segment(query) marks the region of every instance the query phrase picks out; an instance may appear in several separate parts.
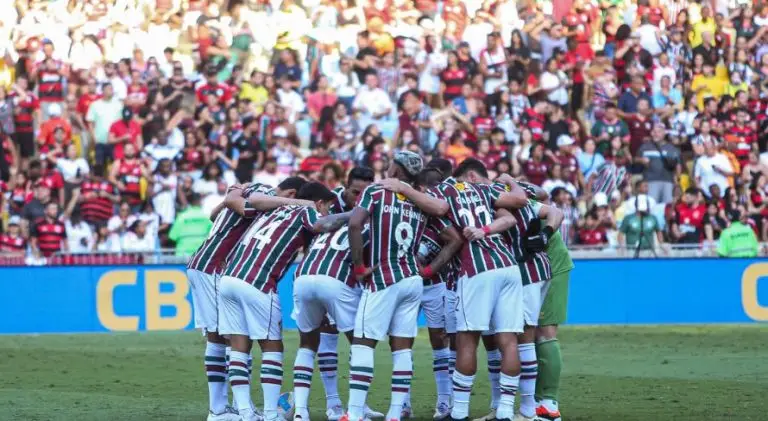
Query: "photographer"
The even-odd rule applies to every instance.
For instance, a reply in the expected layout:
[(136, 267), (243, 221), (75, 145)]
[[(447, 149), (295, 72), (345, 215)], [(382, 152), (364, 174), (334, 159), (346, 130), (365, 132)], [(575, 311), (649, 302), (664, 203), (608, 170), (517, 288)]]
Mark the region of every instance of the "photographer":
[(658, 203), (670, 203), (673, 199), (673, 191), (676, 179), (681, 174), (681, 154), (678, 148), (667, 141), (666, 128), (663, 123), (655, 123), (651, 131), (651, 138), (641, 145), (635, 158), (635, 163), (643, 165), (643, 179), (649, 182), (649, 196)]
[(655, 256), (655, 249), (663, 244), (663, 236), (659, 222), (655, 216), (650, 214), (649, 197), (642, 194), (637, 196), (635, 203), (636, 212), (624, 218), (619, 229), (617, 240), (619, 245), (620, 253), (626, 250), (633, 251), (636, 258), (640, 252), (644, 250), (650, 250)]

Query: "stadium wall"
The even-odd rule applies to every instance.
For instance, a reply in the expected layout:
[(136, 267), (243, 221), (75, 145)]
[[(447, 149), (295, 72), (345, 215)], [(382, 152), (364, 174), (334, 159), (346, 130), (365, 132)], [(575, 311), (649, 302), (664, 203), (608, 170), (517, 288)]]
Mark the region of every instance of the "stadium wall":
[[(568, 324), (749, 323), (768, 320), (768, 261), (749, 259), (700, 259), (612, 260), (578, 260), (572, 274), (570, 287)], [(69, 266), (47, 267), (0, 267), (0, 334), (176, 330), (194, 328), (189, 288), (182, 265), (154, 266)], [(280, 283), (279, 291), (283, 305), (284, 327), (293, 329), (296, 325), (290, 317), (292, 306), (291, 290), (293, 270)]]

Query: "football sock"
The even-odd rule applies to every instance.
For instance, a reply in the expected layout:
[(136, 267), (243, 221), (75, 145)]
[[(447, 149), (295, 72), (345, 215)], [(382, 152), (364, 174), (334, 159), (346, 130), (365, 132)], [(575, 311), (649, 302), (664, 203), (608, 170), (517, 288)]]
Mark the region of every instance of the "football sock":
[(449, 363), (451, 351), (447, 348), (437, 350), (433, 350), (433, 370), (435, 378), (437, 393), (437, 404), (445, 403), (446, 404), (450, 404), (451, 393), (452, 385), (451, 378), (449, 374)]
[(452, 378), (455, 369), (456, 357), (456, 351), (454, 350), (450, 350), (449, 365), (449, 374)]
[[(230, 360), (231, 348), (230, 346), (226, 346), (225, 350), (226, 372), (228, 377), (228, 375), (230, 367)], [(229, 397), (228, 396), (228, 391), (225, 387), (225, 389), (222, 393), (222, 399), (226, 399), (228, 401)], [(232, 406), (236, 409), (238, 408), (237, 402), (233, 392), (232, 402)]]
[(350, 375), (350, 390), (348, 408), (349, 420), (357, 420), (364, 417), (367, 394), (372, 381), (374, 364), (374, 349), (370, 347), (362, 345), (351, 345), (351, 352)]
[(536, 403), (534, 396), (536, 386), (538, 366), (536, 358), (536, 349), (533, 343), (518, 344), (519, 355), (521, 363), (521, 372), (519, 384), (520, 396), (520, 413), (524, 416), (529, 418), (534, 416)]
[(204, 359), (209, 391), (209, 409), (212, 414), (221, 414), (225, 409), (228, 402), (227, 389), (227, 383), (226, 346), (222, 344), (207, 342)]
[(468, 417), (470, 396), (475, 375), (469, 376), (463, 374), (459, 371), (455, 370), (452, 378), (453, 390), (453, 407), (451, 413), (451, 418), (461, 420)]
[(387, 420), (399, 420), (401, 415), (405, 400), (410, 391), (410, 385), (413, 373), (412, 350), (406, 349), (393, 352), (392, 356), (393, 360), (393, 367), (391, 389), (391, 404), (386, 417)]
[(491, 408), (494, 409), (498, 407), (500, 396), (499, 383), (499, 379), (501, 367), (501, 352), (497, 348), (496, 350), (488, 351), (487, 354), (488, 362), (487, 360), (488, 377), (491, 389)]
[(230, 354), (229, 382), (233, 392), (234, 400), (237, 406), (238, 411), (242, 414), (252, 410), (250, 403), (250, 383), (247, 368), (248, 354), (232, 350)]
[(558, 401), (562, 363), (562, 357), (559, 342), (556, 338), (543, 341), (536, 344), (536, 354), (538, 361), (538, 375), (536, 383), (536, 390), (535, 395), (537, 400), (548, 399)]
[(277, 406), (281, 390), (283, 373), (282, 364), (283, 352), (263, 352), (260, 373), (260, 379), (263, 393), (264, 411), (264, 420), (270, 420), (275, 419), (278, 415), (277, 410)]
[(500, 420), (505, 419), (514, 419), (514, 410), (515, 396), (517, 392), (520, 379), (520, 375), (512, 376), (502, 373), (501, 372), (499, 382), (501, 395), (499, 401), (499, 405), (496, 414), (496, 419)]
[(337, 378), (338, 362), (337, 346), (338, 342), (338, 334), (321, 333), (318, 351), (318, 364), (320, 375), (325, 391), (327, 408), (331, 408), (335, 406), (341, 406), (341, 401), (338, 392)]
[(296, 355), (293, 371), (294, 399), (296, 411), (303, 414), (308, 413), (308, 401), (311, 385), (314, 366), (314, 361), (315, 353), (310, 349), (304, 348), (300, 348)]

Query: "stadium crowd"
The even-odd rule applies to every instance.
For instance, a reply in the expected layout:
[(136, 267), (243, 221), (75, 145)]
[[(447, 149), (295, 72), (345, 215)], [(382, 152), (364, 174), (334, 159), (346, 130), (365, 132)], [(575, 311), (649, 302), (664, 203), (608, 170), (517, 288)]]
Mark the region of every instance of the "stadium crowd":
[(20, 0), (0, 3), (0, 107), (3, 232), (0, 249), (7, 254), (49, 256), (60, 251), (144, 251), (171, 247), (200, 231), (177, 222), (185, 212), (210, 212), (224, 197), (228, 184), (254, 181), (274, 185), (295, 174), (336, 187), (354, 165), (370, 166), (380, 179), (394, 151), (405, 148), (429, 157), (444, 157), (457, 164), (469, 156), (481, 159), (494, 176), (505, 172), (542, 186), (566, 215), (561, 231), (567, 244), (604, 247), (635, 243), (653, 235), (666, 243), (711, 244), (732, 221), (743, 220), (762, 241), (768, 241), (768, 130), (768, 6), (741, 0), (555, 0), (416, 0)]

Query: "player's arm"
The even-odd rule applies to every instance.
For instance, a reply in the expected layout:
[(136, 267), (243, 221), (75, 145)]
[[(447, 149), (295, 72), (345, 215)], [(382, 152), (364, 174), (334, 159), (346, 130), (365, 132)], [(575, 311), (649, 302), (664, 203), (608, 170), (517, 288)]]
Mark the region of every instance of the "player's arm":
[(553, 206), (549, 205), (544, 205), (542, 204), (539, 210), (538, 214), (541, 219), (545, 221), (545, 225), (542, 229), (550, 238), (554, 233), (559, 228), (562, 223), (564, 219), (564, 215), (562, 211)]
[(215, 207), (211, 213), (210, 217), (209, 218), (211, 222), (215, 222), (216, 218), (217, 218), (219, 213), (225, 208), (226, 208), (226, 201), (223, 201)]
[(517, 209), (524, 207), (528, 202), (528, 198), (525, 191), (516, 183), (509, 186), (509, 191), (506, 191), (499, 193), (494, 202), (494, 208)]
[(322, 233), (336, 231), (349, 221), (353, 211), (343, 213), (330, 215), (328, 215), (323, 217), (319, 219), (314, 223), (312, 227), (312, 231), (316, 233)]
[(441, 249), (437, 256), (426, 266), (421, 271), (422, 278), (430, 278), (441, 271), (445, 265), (449, 263), (456, 253), (458, 253), (463, 244), (463, 240), (457, 229), (452, 226), (448, 226), (439, 232), (439, 238), (442, 245)]
[(247, 201), (254, 210), (261, 211), (269, 211), (277, 208), (281, 206), (286, 206), (293, 205), (298, 206), (315, 207), (314, 202), (306, 200), (267, 195), (260, 193), (253, 193), (248, 197)]
[(360, 207), (356, 207), (351, 213), (348, 223), (348, 232), (351, 258), (353, 266), (354, 273), (357, 279), (361, 280), (367, 276), (373, 270), (370, 268), (366, 268), (363, 261), (364, 241), (363, 232), (366, 222), (368, 222), (370, 215), (367, 209)]
[(490, 224), (480, 228), (472, 227), (465, 227), (463, 233), (465, 238), (470, 241), (475, 241), (490, 236), (501, 233), (510, 229), (516, 224), (516, 219), (510, 212), (505, 209), (497, 209), (494, 221)]
[(531, 183), (516, 180), (510, 175), (506, 173), (503, 173), (497, 177), (495, 181), (496, 181), (510, 187), (510, 189), (517, 187), (523, 188), (523, 190), (529, 198), (544, 203), (549, 202), (549, 194), (541, 187)]
[(444, 200), (431, 196), (416, 189), (408, 184), (396, 179), (385, 179), (376, 183), (383, 188), (393, 192), (402, 194), (416, 205), (420, 209), (428, 215), (437, 217), (444, 216), (449, 210), (449, 204)]

